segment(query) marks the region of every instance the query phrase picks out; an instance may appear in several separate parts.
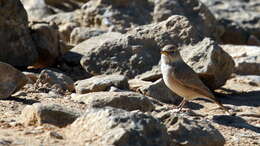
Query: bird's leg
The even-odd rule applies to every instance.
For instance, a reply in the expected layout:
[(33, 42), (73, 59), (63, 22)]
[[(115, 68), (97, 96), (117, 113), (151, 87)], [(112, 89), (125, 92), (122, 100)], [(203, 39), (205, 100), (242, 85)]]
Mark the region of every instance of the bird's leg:
[[(177, 107), (174, 111), (175, 112), (180, 112), (185, 104), (186, 102), (186, 100), (184, 98), (182, 101)], [(177, 109), (177, 110), (176, 111), (176, 109)]]
[(184, 101), (184, 98), (178, 106), (172, 105), (167, 104), (167, 108), (171, 110), (176, 109), (178, 109), (179, 110), (181, 106), (182, 108), (182, 105)]
[(183, 107), (186, 103), (186, 100), (184, 98), (180, 104), (179, 104), (177, 108), (178, 108), (178, 111), (181, 111)]
[(180, 104), (176, 107), (177, 106), (173, 107), (172, 106), (169, 108), (175, 112), (180, 112), (181, 111), (183, 107), (187, 102), (185, 99), (183, 99)]

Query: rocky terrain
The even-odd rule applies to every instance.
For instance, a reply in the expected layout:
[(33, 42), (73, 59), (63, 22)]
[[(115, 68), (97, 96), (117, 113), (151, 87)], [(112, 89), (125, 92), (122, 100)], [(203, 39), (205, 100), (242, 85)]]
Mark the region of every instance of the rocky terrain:
[[(260, 2), (256, 0), (231, 0), (227, 1), (213, 0), (75, 0), (0, 0), (0, 131), (0, 146), (33, 146), (37, 145), (56, 146), (86, 145), (84, 146), (201, 146), (260, 146)], [(172, 105), (178, 105), (182, 99), (165, 86), (160, 69), (160, 49), (169, 44), (177, 45), (185, 62), (197, 73), (202, 81), (227, 108), (236, 113), (235, 116), (228, 115), (213, 102), (201, 98), (189, 101), (181, 112), (175, 112), (171, 109)]]

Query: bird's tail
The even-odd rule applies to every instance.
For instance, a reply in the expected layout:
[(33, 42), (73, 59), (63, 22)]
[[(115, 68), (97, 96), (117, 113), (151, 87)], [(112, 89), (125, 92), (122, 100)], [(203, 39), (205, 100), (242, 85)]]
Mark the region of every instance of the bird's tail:
[(234, 115), (228, 110), (229, 109), (225, 107), (214, 95), (213, 95), (209, 97), (207, 97), (218, 105), (226, 112), (231, 115)]

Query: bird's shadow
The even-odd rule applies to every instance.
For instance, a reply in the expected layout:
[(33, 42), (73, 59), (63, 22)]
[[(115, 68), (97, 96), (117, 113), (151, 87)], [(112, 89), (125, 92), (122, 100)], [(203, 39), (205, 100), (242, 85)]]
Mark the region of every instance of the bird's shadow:
[(23, 98), (17, 97), (12, 96), (12, 97), (7, 98), (3, 99), (0, 100), (6, 100), (19, 102), (23, 104), (30, 105), (35, 104), (33, 103), (37, 103), (40, 102), (36, 100)]
[(257, 127), (249, 124), (242, 118), (237, 116), (221, 115), (215, 115), (217, 116), (213, 116), (213, 122), (223, 125), (237, 128), (243, 128), (253, 131), (257, 133), (260, 133), (260, 127)]
[(183, 107), (186, 107), (193, 110), (198, 110), (204, 108), (204, 106), (200, 104), (190, 101), (187, 101), (186, 105)]

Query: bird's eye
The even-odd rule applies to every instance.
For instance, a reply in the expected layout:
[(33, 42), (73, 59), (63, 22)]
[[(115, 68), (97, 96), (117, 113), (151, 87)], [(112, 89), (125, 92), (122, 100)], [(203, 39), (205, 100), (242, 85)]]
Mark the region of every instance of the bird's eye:
[(174, 53), (176, 51), (174, 50), (170, 50), (169, 53)]

